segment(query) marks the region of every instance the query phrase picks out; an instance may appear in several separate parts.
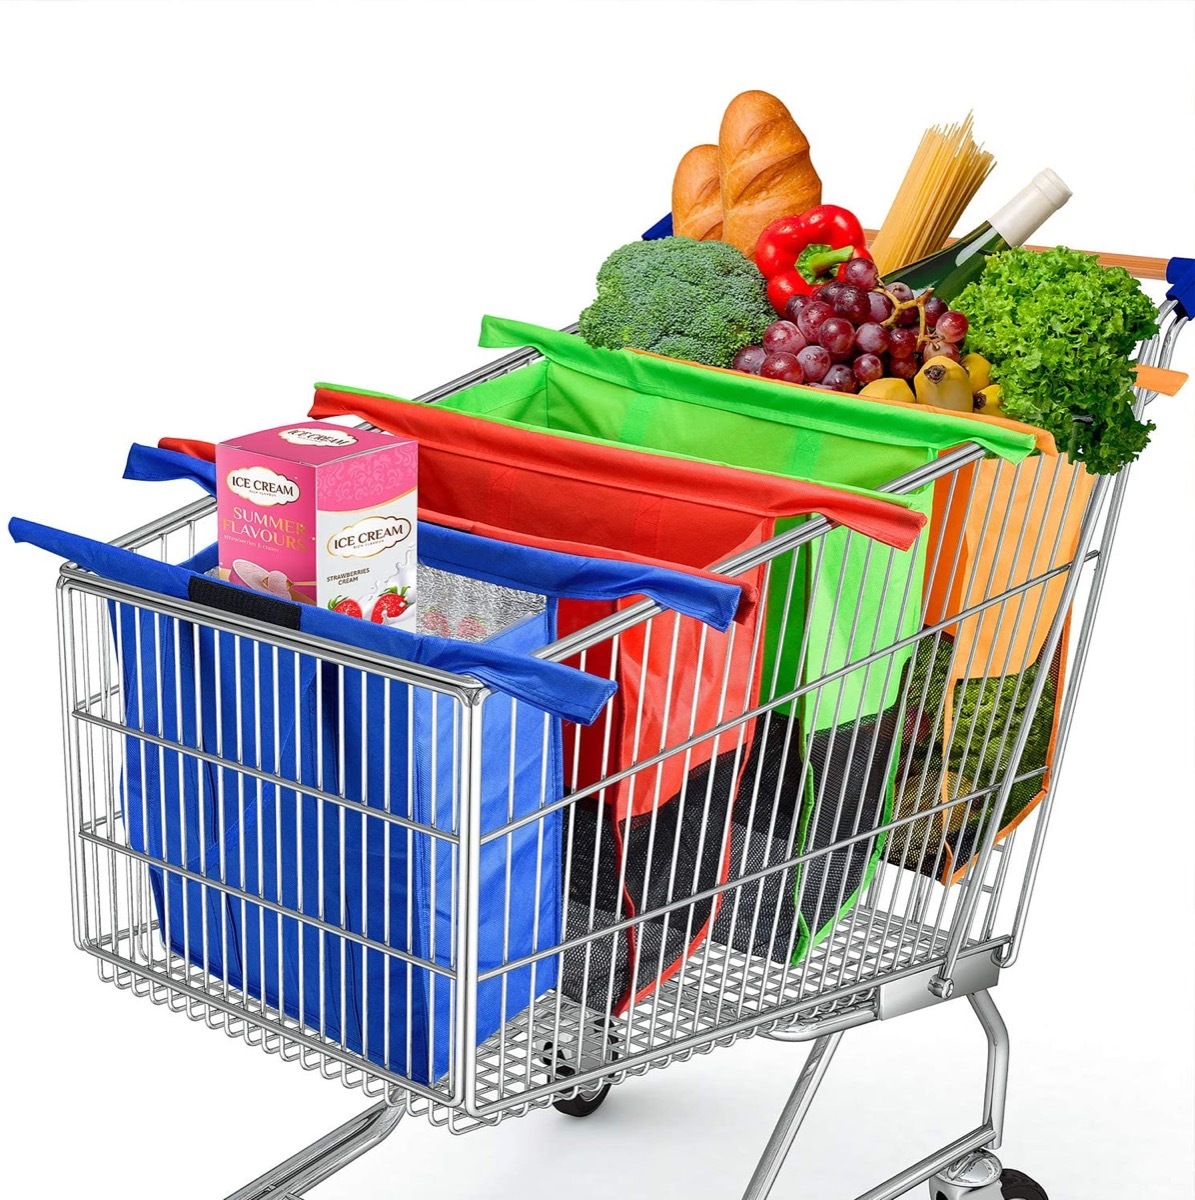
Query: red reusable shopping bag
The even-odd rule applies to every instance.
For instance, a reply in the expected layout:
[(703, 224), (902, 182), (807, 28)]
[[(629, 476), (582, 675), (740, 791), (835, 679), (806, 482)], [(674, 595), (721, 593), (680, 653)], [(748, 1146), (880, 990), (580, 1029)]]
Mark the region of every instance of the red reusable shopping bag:
[[(886, 544), (907, 550), (923, 525), (923, 516), (887, 502), (772, 475), (540, 433), (430, 406), (320, 387), (310, 416), (354, 415), (420, 443), (420, 506), (435, 513), (553, 544), (576, 542), (679, 568), (701, 569), (775, 536), (778, 521), (816, 512)], [(747, 763), (755, 723), (747, 722), (718, 738), (709, 738), (632, 774), (573, 807), (567, 938), (591, 937), (607, 924), (663, 910), (728, 879), (730, 844), (729, 811)], [(741, 608), (737, 623), (723, 634), (678, 617), (666, 615), (597, 644), (571, 663), (620, 683), (604, 721), (565, 733), (565, 783), (571, 791), (594, 784), (753, 708), (758, 701), (762, 654), (762, 603)], [(719, 904), (706, 898), (633, 924), (620, 935), (567, 952), (560, 976), (565, 993), (591, 1009), (621, 1013), (670, 977), (705, 939)], [(558, 631), (563, 637), (631, 603), (567, 601), (558, 606)], [(758, 595), (764, 580), (761, 566), (737, 581)]]
[[(673, 566), (702, 567), (772, 537), (778, 519), (816, 512), (885, 543), (907, 550), (924, 521), (918, 514), (869, 498), (771, 475), (557, 437), (423, 405), (319, 388), (309, 415), (315, 417), (354, 414), (392, 432), (418, 440), (420, 447), (420, 506), (432, 511), (542, 538), (557, 546), (562, 539), (607, 548)], [(603, 747), (604, 732), (582, 736), (574, 784), (583, 787), (746, 709), (761, 653), (754, 649), (754, 612), (720, 639), (683, 620), (663, 639), (648, 625), (620, 636), (615, 664), (609, 643), (590, 652), (584, 668), (593, 674), (612, 670), (620, 683), (613, 746)], [(688, 773), (708, 759), (713, 747), (708, 741), (653, 768), (646, 782), (635, 777), (616, 785), (616, 815), (637, 815), (674, 796)], [(559, 629), (562, 636), (616, 610), (617, 604), (569, 601), (560, 605)], [(740, 582), (758, 589), (762, 567)], [(738, 694), (720, 698), (724, 677)], [(726, 654), (736, 657), (727, 677)]]

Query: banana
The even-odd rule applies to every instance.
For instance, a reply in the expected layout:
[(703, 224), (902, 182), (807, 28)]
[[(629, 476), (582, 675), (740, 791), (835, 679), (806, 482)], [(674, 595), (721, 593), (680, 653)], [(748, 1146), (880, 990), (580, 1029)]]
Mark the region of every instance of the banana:
[(860, 394), (887, 400), (893, 400), (911, 403), (915, 402), (915, 397), (908, 381), (894, 377), (884, 377), (866, 384), (861, 390)]
[(991, 362), (978, 353), (968, 353), (962, 357), (961, 364), (968, 374), (970, 378), (973, 393), (978, 393), (988, 387), (991, 382)]
[(945, 356), (936, 356), (925, 363), (915, 377), (916, 402), (938, 408), (961, 412), (973, 412), (973, 396), (970, 378), (961, 364)]
[(974, 411), (983, 415), (1001, 417), (1007, 416), (1003, 406), (1002, 387), (998, 384), (992, 384), (979, 390), (974, 394), (973, 401)]

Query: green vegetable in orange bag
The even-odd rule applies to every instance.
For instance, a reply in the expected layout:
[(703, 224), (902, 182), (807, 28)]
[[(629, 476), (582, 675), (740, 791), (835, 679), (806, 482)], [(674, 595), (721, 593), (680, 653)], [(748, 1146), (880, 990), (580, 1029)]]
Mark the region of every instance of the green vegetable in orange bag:
[(1095, 257), (1061, 247), (1044, 252), (1013, 248), (990, 257), (980, 278), (962, 291), (955, 304), (970, 317), (967, 348), (992, 360), (991, 379), (1003, 388), (1003, 411), (1007, 416), (1046, 428), (1074, 460), (1081, 460), (1092, 473), (1112, 474), (1137, 457), (1147, 444), (1154, 425), (1140, 422), (1133, 414), (1134, 345), (1156, 332), (1156, 310), (1137, 282), (1123, 267), (1104, 268)]

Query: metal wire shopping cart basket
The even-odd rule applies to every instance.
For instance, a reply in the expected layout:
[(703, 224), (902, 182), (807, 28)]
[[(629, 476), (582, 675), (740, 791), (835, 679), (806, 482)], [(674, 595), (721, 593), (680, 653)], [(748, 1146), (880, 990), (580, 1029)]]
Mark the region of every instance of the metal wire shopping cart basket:
[[(465, 1132), (551, 1105), (576, 1117), (595, 1111), (613, 1084), (753, 1035), (814, 1045), (745, 1195), (767, 1196), (845, 1030), (966, 996), (988, 1038), (987, 1082), (979, 1124), (859, 1198), (891, 1200), (927, 1179), (935, 1200), (1045, 1196), (999, 1166), (1009, 1042), (990, 992), (1018, 952), (1130, 469), (1094, 479), (1037, 458), (998, 464), (1004, 484), (1050, 520), (1017, 522), (978, 481), (985, 448), (970, 442), (883, 484), (893, 497), (927, 493), (955, 520), (928, 526), (912, 551), (894, 550), (816, 516), (708, 567), (769, 597), (777, 644), (800, 625), (801, 597), (830, 586), (833, 620), (852, 625), (790, 640), (786, 669), (764, 689), (734, 688), (731, 669), (754, 673), (768, 650), (762, 621), (714, 676), (679, 661), (677, 646), (699, 659), (715, 635), (692, 617), (641, 599), (532, 651), (539, 659), (610, 671), (623, 642), (668, 649), (635, 660), (666, 709), (666, 745), (641, 742), (630, 713), (629, 755), (607, 754), (594, 778), (581, 775), (581, 754), (562, 754), (571, 774), (556, 791), (541, 755), (528, 804), (528, 772), (482, 753), (485, 710), (516, 703), (471, 676), (332, 645), (320, 637), (114, 585), (71, 564), (60, 575), (59, 612), (75, 941), (97, 959), (101, 978), (365, 1093), (374, 1106), (227, 1198), (300, 1197), (388, 1135), (407, 1113)], [(172, 632), (172, 654), (186, 655), (179, 627), (253, 645), (257, 671), (271, 655), (299, 654), (323, 689), (294, 695), (315, 754), (343, 745), (321, 709), (355, 688), (390, 737), (396, 712), (435, 723), (435, 734), (398, 740), (404, 761), (391, 761), (395, 804), (371, 809), (324, 780), (278, 780), (268, 765), (272, 729), (201, 752), (188, 744), (173, 676), (126, 670), (131, 638), (110, 637), (117, 611), (140, 614), (131, 629)], [(303, 865), (309, 900), (295, 903), (267, 883), (284, 840), (242, 835), (228, 861), (196, 863), (131, 827), (123, 782), (131, 754), (209, 773), (211, 788), (254, 795), (283, 784), (320, 849)], [(375, 918), (353, 918), (340, 890), (353, 856), (384, 895), (393, 884), (391, 854), (369, 858), (373, 844), (405, 843), (411, 873), (422, 859), (451, 883), (431, 903), (430, 938), (395, 939), (385, 898)], [(200, 500), (119, 540), (126, 549), (171, 563), (189, 559), (214, 537), (214, 502)], [(859, 631), (825, 549), (832, 534), (850, 540), (864, 578), (900, 618)], [(147, 736), (122, 692), (148, 678), (180, 713), (177, 729)], [(281, 972), (279, 945), (298, 938), (296, 995), (248, 982), (272, 926), (279, 930), (269, 969)], [(1174, 297), (1160, 308), (1160, 333), (1141, 350), (1141, 363), (1166, 367), (1188, 314)], [(420, 398), (430, 402), (527, 367), (537, 354), (521, 350)], [(533, 722), (533, 742), (580, 746), (581, 727), (522, 707), (509, 722)], [(650, 793), (666, 764), (683, 785), (670, 802), (605, 811), (637, 781)], [(396, 800), (430, 752), (437, 798), (426, 812)], [(631, 956), (630, 978), (652, 980), (614, 1005), (607, 978)], [(420, 1053), (414, 993), (418, 982), (439, 1049)], [(483, 775), (510, 797), (506, 814), (483, 813)], [(779, 713), (814, 709), (828, 697), (834, 721), (780, 722)], [(482, 895), (482, 865), (507, 881), (496, 907)], [(198, 908), (170, 924), (164, 914), (165, 895)], [(611, 746), (611, 709), (584, 737)], [(300, 684), (275, 668), (261, 676), (277, 693)], [(802, 936), (802, 912), (824, 915), (817, 937)], [(611, 853), (633, 835), (646, 850), (640, 859)], [(482, 939), (502, 947), (497, 960), (478, 957)], [(925, 563), (916, 587), (902, 554)], [(846, 662), (816, 648), (848, 645)], [(248, 669), (234, 649), (222, 670)], [(1138, 413), (1154, 398), (1138, 390)]]

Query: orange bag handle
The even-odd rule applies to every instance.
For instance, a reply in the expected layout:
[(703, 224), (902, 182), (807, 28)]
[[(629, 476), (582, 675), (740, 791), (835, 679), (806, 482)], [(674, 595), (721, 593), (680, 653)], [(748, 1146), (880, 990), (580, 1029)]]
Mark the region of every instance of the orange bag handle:
[(1137, 365), (1135, 369), (1136, 377), (1136, 386), (1145, 390), (1169, 396), (1175, 395), (1187, 381), (1189, 377), (1187, 373), (1148, 365)]

